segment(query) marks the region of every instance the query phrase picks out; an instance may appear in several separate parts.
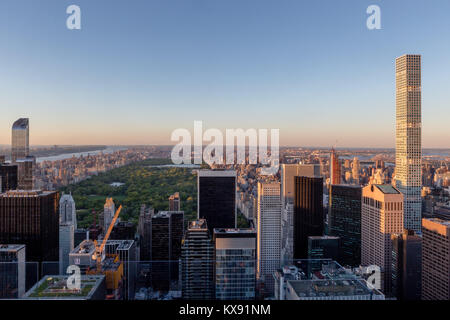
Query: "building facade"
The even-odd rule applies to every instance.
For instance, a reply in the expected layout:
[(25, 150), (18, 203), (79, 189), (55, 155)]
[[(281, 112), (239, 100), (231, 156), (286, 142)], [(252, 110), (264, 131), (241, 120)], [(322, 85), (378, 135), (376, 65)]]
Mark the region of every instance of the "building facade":
[(324, 231), (323, 202), (323, 178), (311, 177), (303, 177), (295, 177), (295, 189), (293, 225), (293, 239), (294, 259), (306, 259), (308, 255), (308, 236), (322, 236)]
[(386, 295), (390, 295), (391, 291), (392, 275), (391, 276), (392, 264), (392, 247), (391, 234), (403, 233), (403, 195), (397, 189), (390, 185), (369, 185), (363, 188), (362, 193), (361, 234), (361, 265), (368, 266), (374, 265), (380, 267), (381, 283), (381, 289)]
[(8, 245), (0, 244), (0, 299), (17, 299), (22, 297), (25, 293), (26, 266), (25, 253), (26, 250), (25, 245), (18, 245), (12, 244)]
[(57, 262), (59, 259), (59, 193), (52, 191), (9, 191), (0, 195), (0, 243), (7, 244), (16, 244), (18, 243), (26, 245), (26, 262), (37, 262), (50, 261)]
[(404, 230), (403, 234), (395, 234), (391, 236), (392, 242), (392, 295), (396, 297), (399, 300), (421, 300), (422, 266), (422, 238), (415, 234), (413, 230)]
[(14, 122), (12, 128), (11, 155), (11, 159), (12, 163), (16, 163), (16, 160), (26, 158), (29, 154), (29, 118), (20, 118)]
[(436, 218), (422, 219), (422, 279), (422, 300), (450, 300), (450, 221)]
[(258, 182), (258, 198), (257, 231), (257, 260), (258, 258), (257, 272), (258, 280), (262, 281), (269, 293), (273, 291), (273, 273), (280, 267), (281, 257), (281, 210), (280, 183), (266, 183)]
[(360, 186), (344, 185), (330, 185), (329, 194), (328, 230), (330, 236), (340, 237), (340, 257), (336, 260), (343, 265), (348, 265), (354, 267), (359, 266), (361, 262), (361, 200), (362, 190)]
[(198, 195), (198, 219), (206, 219), (208, 223), (208, 227), (211, 233), (215, 228), (235, 228), (237, 219), (236, 190), (236, 171), (232, 170), (199, 170), (197, 179)]
[(421, 55), (404, 55), (396, 59), (396, 154), (395, 177), (395, 185), (404, 196), (404, 224), (405, 228), (416, 232), (420, 232), (421, 226), (421, 191), (422, 181), (421, 176), (422, 170), (421, 166), (422, 160), (421, 133)]
[(69, 253), (74, 249), (75, 245), (74, 233), (77, 228), (76, 211), (75, 202), (71, 195), (64, 194), (61, 197), (59, 205), (59, 213), (60, 217), (59, 226), (59, 274), (65, 274), (68, 266), (69, 266)]
[(252, 229), (214, 229), (215, 256), (215, 298), (218, 300), (251, 300), (255, 299), (256, 293), (256, 273), (257, 263), (256, 250), (257, 246), (256, 242), (256, 230)]
[(183, 240), (181, 251), (181, 269), (182, 295), (183, 299), (190, 300), (213, 300), (215, 296), (214, 291), (214, 268), (215, 264), (214, 257), (214, 245), (208, 229), (206, 220), (201, 219), (190, 223)]

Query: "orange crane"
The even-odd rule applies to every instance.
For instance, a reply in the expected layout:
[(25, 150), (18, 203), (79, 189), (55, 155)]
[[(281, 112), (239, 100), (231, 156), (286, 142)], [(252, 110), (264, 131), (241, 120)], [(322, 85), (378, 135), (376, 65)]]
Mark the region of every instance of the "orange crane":
[(93, 255), (92, 256), (92, 260), (96, 260), (97, 264), (97, 272), (101, 272), (101, 264), (105, 257), (105, 253), (104, 252), (107, 240), (108, 240), (112, 230), (119, 215), (122, 208), (122, 205), (120, 205), (115, 214), (111, 222), (103, 240), (100, 246), (99, 247), (96, 240), (94, 241), (95, 247), (95, 251)]

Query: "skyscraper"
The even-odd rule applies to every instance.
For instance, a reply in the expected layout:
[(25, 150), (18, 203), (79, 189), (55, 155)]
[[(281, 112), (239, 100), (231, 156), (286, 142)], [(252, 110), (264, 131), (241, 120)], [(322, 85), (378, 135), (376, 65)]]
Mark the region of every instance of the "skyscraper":
[(105, 248), (105, 254), (114, 254), (119, 256), (119, 260), (123, 263), (123, 280), (124, 294), (123, 296), (125, 300), (131, 300), (134, 298), (136, 277), (137, 273), (137, 269), (136, 244), (134, 240), (107, 240)]
[(415, 234), (413, 230), (404, 230), (403, 234), (395, 234), (391, 236), (393, 242), (392, 249), (392, 294), (399, 300), (421, 300), (421, 292), (422, 248), (422, 238)]
[(29, 154), (29, 118), (21, 118), (14, 122), (12, 129), (12, 139), (11, 148), (12, 146), (11, 157), (12, 163), (15, 163), (17, 159), (21, 159), (26, 158)]
[(175, 193), (169, 197), (169, 211), (180, 211), (181, 209), (181, 202), (179, 192), (177, 192)]
[(73, 199), (71, 195), (63, 194), (60, 200), (59, 209), (60, 218), (59, 225), (59, 274), (65, 274), (69, 263), (69, 254), (74, 248), (74, 233), (77, 228), (76, 213), (75, 201)]
[(361, 264), (364, 266), (376, 265), (380, 268), (381, 276), (381, 290), (388, 296), (391, 290), (392, 250), (392, 246), (391, 235), (397, 233), (403, 233), (403, 196), (397, 189), (390, 185), (375, 185), (371, 184), (363, 188), (362, 193), (361, 234)]
[(351, 165), (352, 171), (352, 175), (353, 183), (358, 184), (359, 186), (360, 180), (360, 163), (358, 158), (356, 157), (354, 157), (354, 158)]
[(104, 205), (103, 218), (103, 222), (102, 229), (103, 227), (103, 232), (107, 232), (105, 231), (108, 230), (110, 223), (111, 223), (114, 216), (116, 210), (115, 208), (115, 204), (113, 200), (113, 198), (107, 198)]
[(140, 261), (151, 261), (151, 247), (152, 221), (152, 217), (154, 214), (154, 209), (146, 206), (142, 204), (140, 211), (139, 221), (138, 228), (139, 239), (140, 255)]
[(215, 256), (216, 265), (215, 272), (215, 291), (216, 299), (221, 300), (250, 300), (255, 299), (256, 287), (256, 231), (253, 229), (214, 229)]
[(15, 163), (17, 164), (18, 168), (18, 189), (21, 190), (33, 190), (34, 186), (34, 179), (33, 174), (36, 160), (34, 156), (27, 156), (24, 158), (17, 159)]
[(422, 300), (450, 300), (450, 221), (435, 218), (429, 219), (422, 219), (422, 230), (423, 234), (422, 245)]
[(295, 176), (314, 177), (321, 177), (321, 164), (281, 164), (281, 199), (282, 213), (281, 211), (282, 218), (281, 227), (282, 231), (281, 240), (282, 245), (281, 252), (281, 259), (287, 263), (291, 261), (293, 257), (293, 224), (294, 206)]
[(421, 173), (421, 161), (422, 157), (421, 140), (421, 55), (404, 55), (396, 59), (396, 156), (395, 179), (395, 185), (404, 196), (404, 224), (405, 228), (420, 232), (421, 228), (421, 188), (422, 184)]
[(232, 170), (198, 170), (198, 177), (197, 185), (198, 189), (198, 219), (206, 219), (208, 223), (208, 227), (211, 233), (214, 228), (236, 228), (236, 214), (237, 216), (236, 197), (236, 171)]
[(258, 278), (264, 282), (266, 287), (269, 291), (273, 291), (273, 274), (280, 266), (281, 240), (281, 212), (280, 189), (280, 183), (266, 183), (258, 182), (258, 204), (257, 227), (257, 253), (258, 263), (257, 270)]
[(294, 177), (298, 176), (309, 177), (321, 177), (321, 169), (319, 164), (281, 164), (281, 189), (282, 199), (281, 199), (283, 207), (287, 203), (294, 203), (294, 194), (295, 188)]
[(25, 293), (25, 270), (26, 265), (25, 258), (25, 245), (20, 245), (12, 244), (8, 245), (0, 244), (0, 299), (14, 299), (21, 298)]
[(18, 169), (17, 165), (13, 165), (5, 164), (0, 163), (0, 193), (7, 192), (5, 191), (12, 190), (16, 190), (18, 186)]
[(340, 238), (340, 256), (336, 260), (342, 265), (347, 265), (355, 267), (359, 266), (361, 262), (361, 198), (362, 190), (360, 186), (346, 185), (330, 185), (329, 198), (328, 226), (329, 234)]
[(214, 268), (215, 264), (214, 259), (214, 246), (208, 229), (206, 220), (202, 219), (190, 223), (182, 243), (181, 254), (181, 269), (182, 295), (183, 299), (196, 300), (210, 300), (214, 299)]
[(293, 225), (293, 239), (294, 259), (306, 259), (308, 255), (308, 236), (322, 236), (324, 231), (323, 204), (323, 178), (305, 177), (295, 177), (295, 189)]
[(181, 245), (184, 234), (184, 211), (173, 212), (167, 211), (162, 211), (153, 215), (151, 219), (151, 244), (150, 259), (152, 262), (152, 282), (155, 289), (167, 291), (170, 286), (170, 282), (174, 280), (178, 280), (179, 268), (179, 261), (181, 254)]
[(26, 262), (58, 261), (59, 255), (58, 249), (59, 227), (59, 193), (52, 191), (9, 191), (0, 195), (0, 243), (7, 244), (26, 244)]
[(337, 155), (334, 148), (332, 148), (330, 156), (330, 184), (332, 185), (336, 185), (341, 183), (341, 167), (338, 156)]

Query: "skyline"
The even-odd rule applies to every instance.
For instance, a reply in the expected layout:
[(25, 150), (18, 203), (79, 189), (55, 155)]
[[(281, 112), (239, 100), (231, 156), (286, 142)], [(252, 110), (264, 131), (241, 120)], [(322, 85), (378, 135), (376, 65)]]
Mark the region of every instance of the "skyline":
[(131, 5), (121, 3), (74, 1), (82, 10), (82, 30), (70, 31), (65, 28), (65, 8), (73, 1), (45, 1), (39, 5), (24, 0), (1, 2), (0, 12), (0, 57), (4, 76), (0, 80), (0, 103), (3, 107), (0, 122), (0, 144), (11, 144), (11, 124), (20, 117), (30, 117), (30, 145), (172, 145), (169, 134), (177, 128), (185, 128), (193, 132), (193, 120), (203, 120), (205, 128), (280, 128), (280, 146), (291, 146), (395, 148), (395, 58), (405, 54), (422, 54), (423, 109), (423, 148), (449, 148), (450, 128), (447, 124), (450, 93), (447, 89), (450, 71), (449, 44), (443, 41), (450, 32), (450, 23), (445, 14), (450, 8), (448, 1), (441, 1), (431, 8), (419, 1), (377, 2), (382, 11), (382, 30), (368, 30), (365, 25), (367, 6), (375, 1), (347, 1), (343, 3), (326, 2), (329, 10), (324, 10), (324, 4), (265, 1), (227, 2), (211, 1), (136, 1)]

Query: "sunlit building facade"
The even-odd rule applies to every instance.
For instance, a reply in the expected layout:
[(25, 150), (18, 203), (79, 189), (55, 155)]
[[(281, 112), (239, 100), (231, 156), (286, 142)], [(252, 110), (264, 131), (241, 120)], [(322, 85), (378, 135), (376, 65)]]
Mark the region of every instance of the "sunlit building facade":
[(422, 158), (421, 139), (421, 55), (404, 55), (396, 59), (396, 154), (395, 185), (404, 196), (404, 224), (405, 228), (420, 232), (421, 228), (421, 188), (422, 184), (421, 173), (421, 162)]

